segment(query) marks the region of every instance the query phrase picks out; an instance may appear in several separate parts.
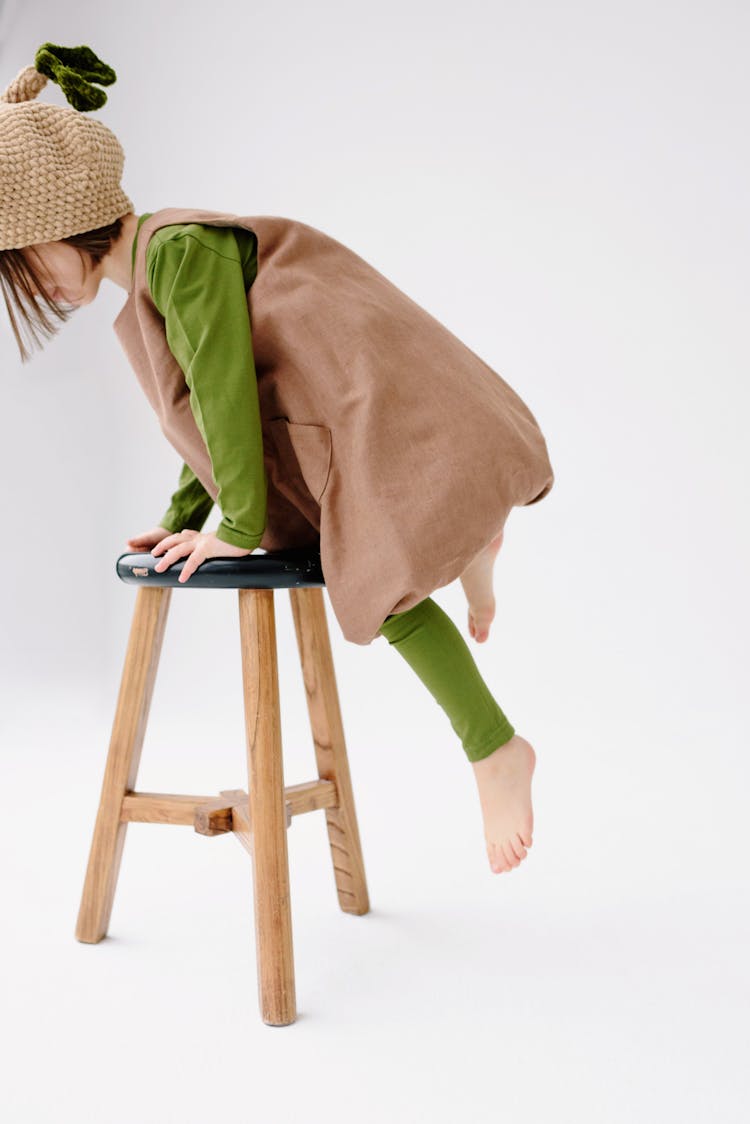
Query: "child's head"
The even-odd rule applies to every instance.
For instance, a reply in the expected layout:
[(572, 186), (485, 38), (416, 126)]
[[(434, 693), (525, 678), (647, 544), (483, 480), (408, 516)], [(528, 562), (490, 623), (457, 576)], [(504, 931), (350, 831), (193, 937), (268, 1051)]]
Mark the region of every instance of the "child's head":
[(117, 218), (114, 222), (98, 229), (74, 235), (58, 241), (41, 243), (22, 248), (0, 250), (0, 284), (12, 329), (19, 347), (22, 362), (28, 361), (32, 353), (25, 345), (19, 329), (24, 327), (32, 344), (42, 345), (44, 337), (51, 339), (60, 328), (53, 318), (65, 323), (76, 308), (89, 303), (96, 297), (102, 277), (101, 262), (122, 234), (122, 218)]
[[(115, 72), (86, 46), (67, 48), (45, 42), (36, 53), (34, 66), (26, 66), (0, 97), (0, 276), (0, 284), (23, 362), (29, 358), (12, 305), (35, 343), (40, 341), (40, 332), (51, 337), (58, 327), (48, 313), (65, 321), (71, 309), (94, 299), (102, 276), (101, 262), (122, 234), (124, 218), (135, 210), (120, 184), (125, 154), (116, 136), (103, 124), (84, 115), (106, 103), (106, 94), (93, 83), (108, 85), (115, 81)], [(60, 86), (73, 109), (35, 100), (50, 78)]]

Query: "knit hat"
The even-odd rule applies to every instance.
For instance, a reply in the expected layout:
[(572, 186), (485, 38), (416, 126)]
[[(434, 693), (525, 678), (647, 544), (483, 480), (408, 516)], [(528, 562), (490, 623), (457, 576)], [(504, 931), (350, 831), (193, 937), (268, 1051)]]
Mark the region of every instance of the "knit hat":
[[(108, 100), (105, 92), (92, 84), (109, 85), (116, 81), (116, 73), (86, 46), (68, 48), (45, 42), (36, 52), (34, 65), (23, 68), (0, 97), (0, 249), (20, 248), (43, 242), (55, 241), (111, 224), (122, 215), (134, 211), (134, 206), (120, 186), (125, 154), (115, 135), (102, 123), (82, 115), (87, 111), (99, 108)], [(72, 108), (34, 101), (49, 79), (59, 84)]]

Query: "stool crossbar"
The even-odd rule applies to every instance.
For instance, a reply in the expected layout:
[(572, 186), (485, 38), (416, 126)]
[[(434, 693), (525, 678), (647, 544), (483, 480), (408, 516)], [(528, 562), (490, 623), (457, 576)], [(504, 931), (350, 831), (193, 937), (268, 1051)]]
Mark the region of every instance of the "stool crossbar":
[[(258, 991), (261, 1018), (269, 1025), (287, 1025), (297, 1019), (286, 833), (295, 815), (324, 809), (339, 905), (347, 913), (359, 915), (369, 912), (369, 901), (325, 609), (319, 554), (296, 550), (205, 561), (184, 584), (178, 582), (182, 560), (160, 573), (153, 569), (159, 558), (149, 554), (122, 554), (117, 561), (117, 576), (138, 588), (76, 929), (77, 940), (95, 944), (107, 934), (128, 823), (138, 822), (185, 825), (208, 837), (232, 832), (252, 857)], [(184, 588), (235, 588), (238, 592), (248, 787), (220, 790), (218, 796), (141, 792), (135, 786), (173, 586)], [(308, 708), (318, 776), (307, 783), (284, 786), (274, 600), (276, 588), (288, 588)]]

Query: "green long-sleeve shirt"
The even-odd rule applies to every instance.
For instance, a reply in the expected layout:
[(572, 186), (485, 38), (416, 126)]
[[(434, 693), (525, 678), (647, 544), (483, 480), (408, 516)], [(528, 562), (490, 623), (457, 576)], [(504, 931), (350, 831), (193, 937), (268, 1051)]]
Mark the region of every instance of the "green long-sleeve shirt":
[[(175, 224), (156, 229), (149, 241), (146, 254), (147, 281), (153, 301), (164, 319), (168, 345), (183, 371), (190, 393), (190, 406), (209, 453), (222, 519), (215, 533), (220, 540), (252, 551), (260, 544), (266, 524), (267, 494), (259, 403), (247, 299), (247, 292), (257, 273), (256, 239), (250, 232), (238, 228), (191, 224)], [(187, 464), (182, 465), (178, 486), (159, 524), (172, 533), (186, 528), (201, 530), (214, 502)], [(140, 215), (131, 257), (134, 266), (139, 225), (152, 213)]]

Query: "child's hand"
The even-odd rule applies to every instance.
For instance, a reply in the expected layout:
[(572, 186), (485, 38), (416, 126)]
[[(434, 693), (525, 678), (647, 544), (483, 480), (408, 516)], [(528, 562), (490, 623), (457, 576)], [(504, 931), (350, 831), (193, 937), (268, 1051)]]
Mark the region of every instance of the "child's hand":
[(180, 558), (188, 558), (177, 581), (184, 584), (203, 561), (216, 557), (239, 557), (251, 554), (252, 550), (233, 546), (220, 540), (211, 532), (202, 533), (188, 529), (175, 534), (169, 534), (155, 545), (151, 551), (152, 555), (160, 555), (164, 550), (164, 556), (154, 568), (161, 573)]
[(126, 545), (134, 550), (143, 552), (152, 550), (150, 549), (164, 539), (171, 532), (160, 526), (126, 540)]

